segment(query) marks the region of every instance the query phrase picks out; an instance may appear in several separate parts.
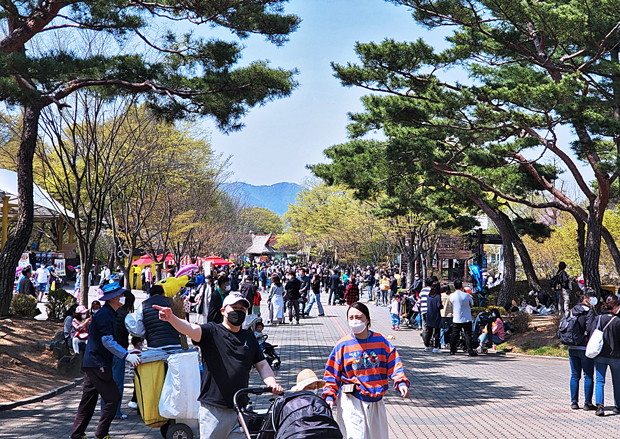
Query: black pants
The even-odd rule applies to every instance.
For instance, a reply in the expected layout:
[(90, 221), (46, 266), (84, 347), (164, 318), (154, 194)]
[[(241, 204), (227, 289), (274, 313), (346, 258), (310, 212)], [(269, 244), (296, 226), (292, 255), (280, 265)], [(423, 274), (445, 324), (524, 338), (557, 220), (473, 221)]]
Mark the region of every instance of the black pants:
[(460, 336), (461, 328), (465, 334), (465, 338), (466, 348), (468, 352), (472, 353), (472, 322), (467, 322), (463, 323), (452, 323), (452, 332), (451, 336), (450, 349), (451, 353), (456, 353), (457, 343)]
[(118, 388), (113, 378), (111, 366), (110, 368), (83, 368), (85, 373), (83, 385), (83, 393), (74, 422), (71, 437), (73, 439), (82, 438), (94, 413), (100, 394), (103, 399), (104, 403), (100, 418), (95, 434), (96, 438), (102, 438), (109, 434), (109, 428), (115, 416), (118, 405), (121, 401), (121, 396)]
[(439, 349), (440, 347), (440, 328), (436, 328), (427, 326), (426, 329), (424, 340), (425, 347), (430, 347), (431, 341), (434, 337), (434, 341), (433, 348)]
[(290, 322), (294, 321), (293, 320), (293, 315), (294, 315), (297, 322), (299, 322), (300, 318), (299, 299), (295, 300), (288, 300), (287, 303), (289, 318)]

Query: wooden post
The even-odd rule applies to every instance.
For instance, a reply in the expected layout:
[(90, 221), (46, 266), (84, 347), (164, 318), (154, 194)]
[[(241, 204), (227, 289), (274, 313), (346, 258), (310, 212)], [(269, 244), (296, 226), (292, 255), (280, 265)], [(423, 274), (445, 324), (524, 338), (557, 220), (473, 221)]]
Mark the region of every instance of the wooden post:
[(2, 210), (2, 219), (1, 244), (0, 249), (3, 249), (6, 242), (8, 238), (8, 227), (9, 217), (8, 219), (9, 211), (9, 196), (5, 196), (3, 199)]

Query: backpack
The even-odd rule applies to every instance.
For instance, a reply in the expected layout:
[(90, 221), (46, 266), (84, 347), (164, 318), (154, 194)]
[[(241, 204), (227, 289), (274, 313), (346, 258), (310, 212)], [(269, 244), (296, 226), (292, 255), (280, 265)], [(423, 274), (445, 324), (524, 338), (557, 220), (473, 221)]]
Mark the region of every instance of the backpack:
[(578, 316), (573, 316), (572, 308), (568, 316), (564, 316), (560, 321), (558, 328), (558, 337), (561, 343), (567, 346), (581, 346), (586, 339), (585, 332), (581, 328), (578, 322)]

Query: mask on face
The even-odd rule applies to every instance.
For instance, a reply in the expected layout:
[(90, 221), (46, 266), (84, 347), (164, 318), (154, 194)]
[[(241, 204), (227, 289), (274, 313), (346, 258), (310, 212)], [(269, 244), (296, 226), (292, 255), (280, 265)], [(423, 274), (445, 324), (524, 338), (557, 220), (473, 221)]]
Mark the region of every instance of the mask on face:
[(95, 309), (91, 311), (93, 312), (91, 313), (96, 314), (98, 311), (98, 309)]
[(231, 289), (230, 285), (227, 285), (225, 288), (226, 291), (230, 291)]
[(366, 328), (366, 323), (363, 322), (359, 320), (349, 320), (349, 325), (351, 329), (354, 334), (359, 334), (363, 332)]
[(592, 306), (596, 306), (598, 303), (598, 298), (596, 297), (591, 297), (590, 300), (590, 305)]
[(126, 299), (125, 296), (121, 296), (119, 300), (119, 301), (121, 305), (125, 305), (125, 304)]
[(228, 313), (227, 318), (228, 322), (233, 326), (241, 326), (245, 319), (246, 315), (245, 311), (241, 310), (236, 310)]

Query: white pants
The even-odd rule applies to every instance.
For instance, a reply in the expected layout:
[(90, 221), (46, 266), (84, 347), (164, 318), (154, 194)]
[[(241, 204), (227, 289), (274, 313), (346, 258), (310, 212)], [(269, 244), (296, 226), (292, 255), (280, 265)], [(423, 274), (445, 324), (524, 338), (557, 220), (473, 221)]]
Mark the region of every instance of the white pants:
[(336, 420), (343, 434), (343, 439), (387, 439), (389, 434), (388, 429), (387, 414), (385, 404), (383, 400), (376, 402), (365, 402), (358, 399), (353, 395), (340, 392), (337, 407)]
[(233, 409), (222, 408), (207, 404), (201, 403), (199, 411), (199, 419), (200, 439), (247, 439), (238, 422), (237, 412)]

